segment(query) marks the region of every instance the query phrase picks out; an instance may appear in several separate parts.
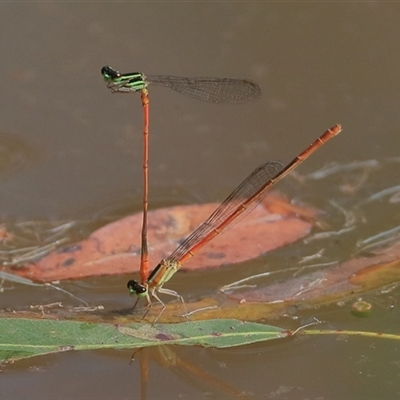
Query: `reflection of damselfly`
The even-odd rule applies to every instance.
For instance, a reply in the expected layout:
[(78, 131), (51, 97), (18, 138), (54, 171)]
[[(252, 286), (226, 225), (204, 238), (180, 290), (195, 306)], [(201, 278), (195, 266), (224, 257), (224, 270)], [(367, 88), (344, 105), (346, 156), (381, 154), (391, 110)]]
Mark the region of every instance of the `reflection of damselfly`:
[(143, 173), (143, 218), (141, 240), (141, 254), (140, 273), (142, 282), (148, 281), (149, 263), (147, 243), (147, 221), (148, 199), (148, 153), (149, 117), (149, 101), (147, 87), (150, 84), (165, 86), (184, 95), (207, 102), (232, 104), (247, 103), (261, 96), (261, 89), (255, 82), (245, 79), (221, 78), (193, 77), (192, 78), (161, 75), (157, 76), (147, 76), (138, 72), (122, 74), (109, 66), (104, 66), (101, 71), (104, 79), (107, 83), (107, 87), (114, 93), (125, 93), (140, 92), (142, 103), (144, 119), (144, 127), (143, 131), (144, 139)]
[(241, 215), (254, 209), (265, 196), (269, 189), (299, 165), (315, 151), (341, 131), (341, 125), (335, 125), (324, 133), (285, 167), (279, 162), (273, 161), (263, 164), (254, 170), (221, 204), (210, 216), (207, 220), (203, 223), (169, 256), (161, 261), (151, 273), (147, 281), (139, 283), (134, 280), (130, 280), (127, 285), (131, 295), (136, 295), (140, 297), (146, 297), (148, 304), (146, 315), (152, 305), (151, 297), (155, 298), (162, 306), (162, 310), (153, 323), (157, 321), (166, 308), (165, 304), (161, 301), (156, 292), (175, 296), (184, 304), (181, 296), (172, 290), (163, 288), (163, 286), (184, 263), (194, 256), (197, 251), (216, 236)]

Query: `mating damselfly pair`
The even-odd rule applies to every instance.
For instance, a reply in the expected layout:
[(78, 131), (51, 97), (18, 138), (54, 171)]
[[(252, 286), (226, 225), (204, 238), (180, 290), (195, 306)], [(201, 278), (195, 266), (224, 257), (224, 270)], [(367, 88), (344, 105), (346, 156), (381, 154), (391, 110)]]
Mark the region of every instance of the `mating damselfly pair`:
[(341, 125), (335, 125), (326, 131), (288, 164), (284, 167), (280, 162), (270, 161), (257, 167), (194, 232), (185, 239), (172, 254), (161, 261), (149, 275), (149, 266), (147, 246), (148, 162), (148, 106), (149, 102), (147, 87), (151, 84), (164, 86), (190, 97), (200, 100), (215, 103), (237, 104), (250, 102), (261, 96), (261, 90), (256, 83), (248, 79), (214, 78), (199, 77), (189, 78), (162, 75), (154, 76), (147, 76), (139, 72), (122, 74), (106, 65), (102, 70), (102, 74), (110, 90), (114, 93), (123, 93), (140, 92), (144, 114), (144, 186), (143, 207), (142, 252), (140, 269), (141, 283), (131, 279), (127, 285), (131, 294), (139, 297), (146, 297), (148, 306), (144, 318), (152, 305), (151, 296), (162, 305), (162, 310), (152, 323), (157, 321), (164, 311), (166, 306), (156, 293), (172, 295), (180, 300), (184, 304), (183, 299), (177, 292), (162, 287), (184, 263), (194, 256), (196, 252), (219, 234), (241, 215), (254, 209), (266, 195), (270, 188), (283, 178), (299, 165), (315, 151), (341, 131)]

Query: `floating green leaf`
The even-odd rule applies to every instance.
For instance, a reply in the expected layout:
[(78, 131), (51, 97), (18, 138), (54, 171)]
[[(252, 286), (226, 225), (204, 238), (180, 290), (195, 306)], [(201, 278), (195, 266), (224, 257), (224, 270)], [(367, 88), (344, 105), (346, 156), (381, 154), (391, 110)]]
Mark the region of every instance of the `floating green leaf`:
[(165, 344), (197, 345), (222, 348), (243, 345), (261, 341), (283, 338), (289, 336), (290, 332), (280, 328), (267, 325), (223, 319), (180, 323), (180, 324), (159, 325), (153, 326), (141, 323), (135, 323), (124, 325), (71, 321), (2, 318), (0, 322), (1, 341), (0, 339), (0, 361), (14, 360), (63, 351), (76, 350), (88, 350), (110, 348), (120, 349), (153, 346)]

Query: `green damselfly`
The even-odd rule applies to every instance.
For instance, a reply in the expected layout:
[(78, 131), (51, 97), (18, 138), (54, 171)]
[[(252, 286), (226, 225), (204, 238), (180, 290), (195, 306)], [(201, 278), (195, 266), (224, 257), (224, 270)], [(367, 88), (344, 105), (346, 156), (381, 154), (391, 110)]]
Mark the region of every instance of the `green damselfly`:
[(181, 94), (200, 100), (213, 103), (221, 103), (232, 104), (247, 103), (253, 101), (261, 96), (261, 90), (257, 83), (247, 79), (223, 78), (197, 77), (181, 77), (165, 75), (151, 76), (147, 76), (140, 72), (126, 73), (122, 74), (109, 66), (104, 66), (101, 71), (105, 81), (108, 82), (108, 88), (113, 92), (124, 93), (139, 92), (147, 88), (149, 84), (167, 87)]

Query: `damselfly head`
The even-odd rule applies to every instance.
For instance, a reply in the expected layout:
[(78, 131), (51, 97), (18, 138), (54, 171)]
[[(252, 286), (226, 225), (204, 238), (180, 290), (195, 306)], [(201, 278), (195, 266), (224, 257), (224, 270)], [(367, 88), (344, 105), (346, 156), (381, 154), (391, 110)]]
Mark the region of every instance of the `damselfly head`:
[(141, 284), (134, 280), (129, 280), (127, 284), (127, 287), (131, 296), (136, 296), (143, 297), (147, 295), (147, 288), (146, 286)]
[(102, 74), (105, 81), (109, 81), (117, 78), (121, 76), (121, 74), (117, 71), (112, 68), (113, 67), (108, 66), (104, 66), (101, 70), (101, 74)]

